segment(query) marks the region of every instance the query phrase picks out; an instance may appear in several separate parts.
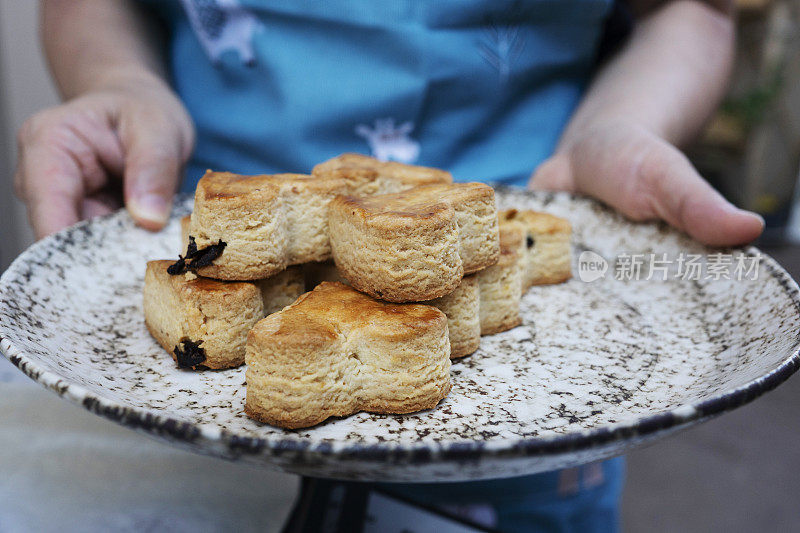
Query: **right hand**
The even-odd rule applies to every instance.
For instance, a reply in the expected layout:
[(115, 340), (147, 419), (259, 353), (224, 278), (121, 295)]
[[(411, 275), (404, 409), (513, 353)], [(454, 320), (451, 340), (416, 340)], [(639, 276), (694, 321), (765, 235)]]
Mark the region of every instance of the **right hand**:
[(102, 88), (82, 95), (61, 105), (40, 111), (25, 122), (18, 132), (18, 161), (15, 176), (15, 190), (26, 205), (30, 222), (38, 239), (84, 219), (112, 212), (124, 204), (137, 224), (152, 231), (162, 228), (168, 219), (174, 194), (182, 174), (182, 168), (193, 150), (194, 130), (190, 117), (177, 97), (162, 80), (150, 75), (124, 76), (105, 84)]

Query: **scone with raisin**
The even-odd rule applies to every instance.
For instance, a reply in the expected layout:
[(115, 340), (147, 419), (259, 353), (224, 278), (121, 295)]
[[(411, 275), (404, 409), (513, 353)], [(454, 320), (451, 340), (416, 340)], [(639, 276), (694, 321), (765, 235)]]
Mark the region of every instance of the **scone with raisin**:
[(416, 304), (392, 304), (375, 300), (343, 284), (325, 282), (301, 297), (292, 305), (259, 321), (248, 335), (246, 355), (246, 414), (257, 420), (285, 428), (299, 428), (312, 426), (332, 417), (349, 415), (361, 411), (377, 413), (410, 413), (435, 407), (450, 391), (450, 354), (446, 316), (434, 307)]
[(523, 276), (523, 291), (534, 285), (562, 283), (572, 277), (571, 266), (571, 246), (570, 242), (572, 230), (570, 223), (565, 219), (551, 214), (527, 210), (508, 209), (500, 213), (501, 220), (510, 221), (518, 221), (524, 225), (526, 232), (525, 272)]
[[(261, 291), (265, 314), (270, 314), (279, 310), (293, 302), (305, 291), (306, 265), (289, 266), (283, 271), (264, 279), (254, 281)], [(181, 249), (186, 250), (191, 246), (189, 236), (190, 215), (186, 215), (180, 220), (181, 230)], [(307, 265), (314, 265), (318, 263), (310, 263)]]
[(345, 180), (336, 178), (319, 178), (305, 175), (291, 174), (244, 176), (223, 172), (208, 172), (198, 183), (195, 195), (195, 203), (189, 227), (189, 236), (194, 239), (198, 255), (209, 249), (214, 250), (213, 258), (201, 254), (201, 264), (190, 257), (186, 267), (205, 277), (228, 280), (251, 280), (267, 278), (291, 265), (328, 259), (330, 255), (327, 227), (327, 208), (332, 198), (347, 191)]
[(421, 186), (405, 192), (362, 198), (339, 196), (330, 204), (329, 223), (331, 246), (335, 262), (340, 272), (355, 288), (380, 299), (396, 302), (423, 301), (441, 297), (453, 291), (464, 276), (495, 264), (499, 255), (498, 222), (493, 188), (481, 183), (460, 183), (456, 184)]
[(217, 369), (236, 367), (244, 363), (247, 335), (252, 328), (264, 315), (261, 290), (253, 283), (221, 281), (197, 277), (190, 274), (172, 275), (166, 273), (171, 261), (148, 261), (145, 277), (143, 306), (146, 326), (158, 343), (170, 354), (180, 367), (198, 369), (204, 368)]
[(449, 173), (440, 170), (395, 163), (383, 163), (365, 156), (346, 154), (318, 166), (314, 175), (288, 174), (245, 176), (224, 172), (207, 171), (198, 183), (195, 194), (195, 203), (188, 227), (188, 235), (194, 238), (198, 256), (186, 259), (186, 267), (200, 275), (217, 279), (234, 280), (250, 280), (267, 278), (288, 266), (331, 259), (331, 252), (328, 237), (328, 204), (336, 195), (345, 194), (360, 196), (407, 189), (421, 184), (450, 183), (452, 179)]

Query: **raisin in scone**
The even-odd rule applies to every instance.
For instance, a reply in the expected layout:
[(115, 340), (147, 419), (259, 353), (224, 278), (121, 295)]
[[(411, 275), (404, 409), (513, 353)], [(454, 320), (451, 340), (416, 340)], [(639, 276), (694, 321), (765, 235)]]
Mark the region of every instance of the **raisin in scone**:
[(192, 275), (171, 275), (166, 273), (171, 261), (148, 261), (145, 277), (143, 305), (146, 325), (151, 334), (181, 367), (219, 369), (239, 366), (244, 363), (247, 335), (252, 328), (264, 315), (261, 291), (255, 284), (246, 282), (227, 282), (197, 277), (186, 279)]
[(285, 428), (298, 428), (312, 426), (334, 416), (345, 416), (361, 411), (377, 413), (410, 413), (436, 406), (450, 391), (450, 357), (446, 315), (434, 307), (416, 304), (392, 304), (375, 300), (343, 284), (323, 282), (314, 290), (301, 296), (294, 304), (258, 322), (248, 335), (246, 357), (246, 394), (245, 413), (254, 419)]
[(399, 192), (423, 185), (452, 183), (452, 177), (450, 173), (439, 169), (395, 162), (385, 162), (365, 155), (353, 153), (346, 153), (317, 165), (312, 170), (313, 176), (342, 178), (347, 181), (350, 196), (366, 196)]
[(571, 247), (570, 242), (572, 229), (570, 223), (566, 219), (546, 213), (526, 210), (510, 209), (500, 212), (500, 219), (508, 221), (517, 221), (523, 224), (526, 230), (526, 264), (523, 279), (523, 291), (534, 285), (561, 283), (571, 278)]
[[(254, 281), (261, 291), (265, 314), (271, 314), (294, 302), (300, 295), (311, 289), (306, 289), (306, 267), (318, 263), (309, 263), (305, 265), (290, 266), (285, 270), (264, 279)], [(181, 249), (186, 250), (190, 242), (189, 233), (190, 216), (186, 215), (180, 220), (181, 230)], [(328, 263), (320, 263), (324, 265)]]
[(498, 333), (518, 326), (521, 322), (519, 310), (522, 293), (522, 286), (525, 263), (524, 248), (526, 233), (525, 228), (517, 222), (500, 220), (500, 256), (497, 263), (475, 274), (479, 286), (480, 302), (480, 330), (483, 335)]
[(396, 302), (423, 301), (441, 297), (453, 291), (464, 276), (495, 264), (499, 255), (498, 222), (493, 188), (477, 182), (417, 187), (406, 192), (362, 198), (339, 196), (330, 204), (329, 223), (331, 246), (335, 262), (340, 272), (355, 288), (380, 299)]

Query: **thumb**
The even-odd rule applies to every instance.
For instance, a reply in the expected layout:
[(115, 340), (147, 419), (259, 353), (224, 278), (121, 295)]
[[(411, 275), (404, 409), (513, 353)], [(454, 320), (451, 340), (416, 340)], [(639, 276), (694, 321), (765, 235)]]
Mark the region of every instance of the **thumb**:
[(528, 183), (528, 189), (557, 190), (574, 191), (575, 185), (570, 160), (567, 154), (562, 152), (554, 155), (539, 165), (532, 175)]
[(747, 243), (758, 237), (764, 229), (764, 221), (759, 215), (738, 208), (729, 202), (703, 179), (685, 156), (672, 146), (667, 146), (661, 154), (656, 153), (642, 161), (639, 178), (646, 189), (650, 191), (649, 197), (652, 208), (656, 215), (704, 244), (715, 246), (733, 246)]
[(126, 155), (124, 173), (124, 192), (125, 204), (134, 221), (139, 225), (150, 230), (157, 230), (162, 228), (168, 220), (172, 205), (172, 200), (181, 177), (184, 160), (184, 152), (180, 136), (170, 128), (159, 129), (153, 126), (140, 122), (132, 125), (122, 140)]

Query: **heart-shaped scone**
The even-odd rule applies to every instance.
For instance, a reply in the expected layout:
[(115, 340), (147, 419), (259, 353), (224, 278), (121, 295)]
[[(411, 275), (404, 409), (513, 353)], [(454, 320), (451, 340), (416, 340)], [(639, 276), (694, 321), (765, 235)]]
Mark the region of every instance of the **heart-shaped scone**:
[(329, 227), (332, 252), (339, 271), (354, 287), (377, 298), (394, 302), (424, 301), (447, 295), (456, 288), (465, 274), (476, 272), (497, 262), (499, 255), (498, 222), (493, 188), (481, 183), (460, 183), (418, 187), (404, 192), (363, 198), (339, 196), (330, 204)]
[(303, 295), (292, 305), (259, 321), (248, 335), (246, 355), (246, 414), (254, 419), (284, 428), (299, 428), (315, 425), (332, 416), (345, 416), (361, 411), (377, 413), (409, 413), (435, 407), (450, 391), (450, 352), (446, 315), (432, 306), (416, 304), (394, 304), (378, 301), (341, 283), (323, 282), (312, 291)]

